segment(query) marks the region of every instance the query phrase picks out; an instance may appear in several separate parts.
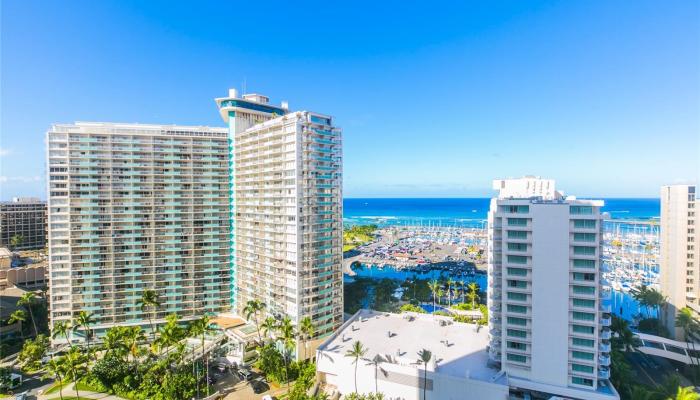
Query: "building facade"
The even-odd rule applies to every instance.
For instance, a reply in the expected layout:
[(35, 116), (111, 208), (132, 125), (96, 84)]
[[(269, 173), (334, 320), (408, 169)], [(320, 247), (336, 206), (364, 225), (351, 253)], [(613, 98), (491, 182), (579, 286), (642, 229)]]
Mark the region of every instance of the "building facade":
[(148, 317), (137, 304), (145, 289), (154, 289), (160, 295), (162, 304), (150, 317), (157, 323), (163, 321), (167, 314), (176, 313), (185, 321), (206, 314), (231, 310), (229, 192), (227, 171), (229, 166), (227, 129), (182, 126), (96, 123), (77, 123), (65, 125), (53, 125), (48, 134), (47, 166), (48, 170), (50, 315), (51, 324), (74, 317), (81, 310), (94, 314), (97, 335), (113, 325), (146, 325)]
[[(270, 105), (267, 97), (254, 94), (240, 96), (232, 89), (227, 97), (215, 99), (222, 117), (229, 127), (229, 156), (231, 160), (229, 175), (231, 221), (234, 234), (231, 255), (235, 283), (234, 307), (240, 314), (247, 301), (256, 299), (265, 303), (267, 313), (276, 317), (289, 316), (295, 325), (307, 316), (311, 318), (318, 338), (326, 336), (342, 325), (343, 308), (342, 277), (342, 141), (340, 128), (333, 126), (331, 116), (306, 111), (290, 112), (286, 103), (279, 107)], [(306, 354), (313, 354), (313, 349), (307, 349)]]
[[(0, 202), (0, 247), (6, 247), (16, 250), (43, 249), (46, 244), (46, 213), (47, 207), (46, 202), (40, 200), (36, 198), (24, 198), (20, 197), (8, 202)], [(20, 242), (15, 247), (13, 244), (13, 236), (21, 238)]]
[(488, 296), (490, 341), (489, 348), (490, 360), (508, 374), (511, 388), (555, 394), (575, 398), (606, 398), (614, 391), (608, 380), (610, 376), (610, 336), (611, 310), (608, 302), (610, 291), (601, 277), (602, 201), (582, 200), (564, 196), (555, 190), (554, 182), (533, 177), (494, 181), (494, 188), (500, 192), (491, 202), (488, 218)]
[(700, 270), (699, 266), (700, 248), (700, 235), (696, 234), (696, 209), (697, 199), (695, 185), (672, 185), (662, 187), (660, 195), (661, 201), (660, 248), (660, 272), (661, 290), (668, 302), (663, 318), (665, 324), (674, 337), (680, 340), (684, 340), (682, 333), (675, 325), (675, 318), (679, 310), (687, 306), (695, 311), (696, 317), (700, 317), (700, 306), (698, 298), (700, 294)]

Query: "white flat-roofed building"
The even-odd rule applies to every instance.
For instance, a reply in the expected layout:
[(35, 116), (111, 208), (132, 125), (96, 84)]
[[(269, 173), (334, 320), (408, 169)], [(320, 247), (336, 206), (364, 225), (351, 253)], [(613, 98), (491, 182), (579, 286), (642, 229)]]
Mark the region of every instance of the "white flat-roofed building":
[[(455, 400), (468, 398), (490, 400), (507, 400), (509, 393), (506, 376), (497, 369), (488, 365), (488, 330), (484, 327), (479, 328), (474, 324), (455, 323), (449, 318), (416, 313), (393, 314), (368, 310), (360, 310), (318, 348), (316, 355), (318, 378), (327, 385), (327, 391), (337, 390), (342, 394), (348, 394), (355, 391), (354, 381), (355, 365), (352, 358), (345, 355), (352, 347), (354, 342), (359, 340), (367, 351), (363, 359), (357, 363), (357, 392), (362, 393), (374, 392), (375, 388), (387, 398), (398, 398), (408, 400), (423, 399), (424, 366), (419, 360), (418, 352), (424, 349), (431, 351), (433, 356), (427, 367), (427, 378), (426, 391), (428, 399)], [(383, 360), (376, 366), (369, 362), (379, 355)]]
[(493, 186), (501, 191), (491, 202), (488, 218), (488, 296), (490, 343), (490, 358), (507, 374), (512, 388), (579, 399), (605, 399), (618, 398), (610, 382), (610, 336), (611, 310), (608, 301), (610, 292), (601, 277), (602, 201), (577, 199), (564, 196), (555, 190), (553, 181), (528, 177), (520, 179), (495, 181)]

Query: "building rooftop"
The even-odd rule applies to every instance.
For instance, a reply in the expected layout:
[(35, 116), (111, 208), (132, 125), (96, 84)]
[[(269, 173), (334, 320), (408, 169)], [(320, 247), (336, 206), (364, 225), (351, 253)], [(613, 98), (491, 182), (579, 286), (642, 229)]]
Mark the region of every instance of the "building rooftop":
[(435, 364), (427, 366), (430, 371), (434, 368), (437, 373), (459, 377), (494, 382), (500, 378), (499, 369), (488, 367), (488, 354), (486, 350), (488, 343), (488, 330), (485, 326), (478, 330), (477, 325), (453, 322), (450, 318), (414, 313), (394, 314), (361, 309), (331, 337), (319, 347), (318, 351), (323, 351), (344, 354), (350, 349), (355, 341), (359, 340), (367, 350), (366, 359), (372, 359), (378, 354), (394, 364), (413, 365), (417, 368), (423, 368), (418, 362), (418, 352), (425, 348), (433, 353)]

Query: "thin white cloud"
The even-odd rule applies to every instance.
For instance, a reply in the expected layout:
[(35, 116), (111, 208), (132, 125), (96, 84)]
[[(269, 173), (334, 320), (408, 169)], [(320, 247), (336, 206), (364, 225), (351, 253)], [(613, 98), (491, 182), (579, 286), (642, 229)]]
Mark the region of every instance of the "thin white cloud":
[(41, 177), (39, 176), (0, 176), (0, 183), (15, 182), (28, 183), (41, 181)]
[(0, 147), (0, 157), (4, 157), (9, 155), (13, 153), (12, 152), (11, 149), (6, 148), (2, 147)]

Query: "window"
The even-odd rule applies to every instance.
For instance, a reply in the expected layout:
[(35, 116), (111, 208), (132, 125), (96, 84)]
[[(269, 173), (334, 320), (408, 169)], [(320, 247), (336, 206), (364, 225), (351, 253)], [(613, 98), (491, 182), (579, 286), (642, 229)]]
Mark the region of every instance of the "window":
[(524, 343), (519, 342), (507, 341), (507, 347), (513, 349), (525, 351), (527, 349), (527, 345)]
[(590, 347), (594, 347), (594, 341), (590, 339), (574, 338), (572, 340), (572, 344), (577, 346)]
[(595, 229), (596, 227), (596, 220), (590, 219), (575, 219), (574, 222), (574, 227), (576, 228), (591, 229)]
[(596, 247), (586, 246), (574, 246), (574, 254), (577, 255), (587, 255), (594, 256), (596, 251)]
[(577, 268), (595, 268), (595, 260), (578, 259), (574, 259), (573, 262), (573, 266)]
[(516, 231), (508, 230), (507, 233), (507, 237), (510, 239), (523, 239), (523, 240), (527, 239), (527, 231)]
[(527, 332), (522, 330), (514, 329), (507, 329), (507, 335), (509, 336), (522, 338), (526, 338), (527, 336)]
[(523, 318), (511, 317), (507, 317), (507, 323), (509, 324), (522, 326), (526, 326), (527, 324), (527, 320)]
[(574, 233), (574, 241), (591, 242), (595, 242), (596, 240), (596, 234), (594, 233)]
[(572, 379), (572, 383), (574, 384), (592, 387), (593, 385), (593, 381), (592, 379), (573, 376)]
[(593, 373), (594, 369), (595, 368), (591, 366), (578, 364), (572, 363), (572, 371), (579, 372), (589, 373)]
[(527, 288), (527, 282), (523, 281), (515, 280), (508, 280), (508, 287), (516, 288), (520, 288), (524, 289)]
[(593, 207), (589, 206), (570, 206), (570, 213), (574, 215), (592, 215), (593, 213)]
[(507, 298), (510, 300), (525, 301), (527, 300), (527, 296), (525, 293), (509, 292), (507, 294)]
[(507, 353), (507, 360), (521, 363), (526, 363), (527, 359), (526, 356), (525, 356), (518, 354)]
[(573, 305), (579, 307), (595, 308), (595, 300), (574, 298), (573, 301)]
[(527, 226), (527, 219), (525, 218), (507, 218), (507, 222), (508, 226)]
[(501, 206), (501, 211), (509, 213), (519, 213), (524, 214), (529, 212), (529, 206), (527, 205), (504, 205), (506, 206)]
[(526, 256), (508, 255), (507, 257), (507, 261), (508, 263), (517, 264), (526, 264), (527, 262), (527, 258)]
[(573, 280), (576, 281), (582, 281), (591, 282), (595, 280), (595, 274), (593, 273), (589, 273), (573, 272)]
[(507, 310), (508, 312), (521, 313), (527, 313), (527, 307), (525, 306), (508, 304), (507, 306)]
[(574, 324), (573, 327), (573, 331), (577, 333), (593, 334), (594, 332), (594, 327), (590, 326), (580, 325)]
[(526, 276), (527, 274), (527, 270), (522, 268), (517, 268), (509, 267), (507, 268), (507, 272), (509, 275), (522, 276)]
[(591, 313), (582, 312), (574, 311), (573, 314), (573, 318), (574, 320), (593, 321), (595, 320), (595, 314)]
[(513, 243), (509, 242), (507, 245), (508, 250), (513, 251), (523, 251), (521, 252), (527, 251), (527, 244), (523, 243)]
[(595, 287), (591, 286), (590, 287), (584, 286), (574, 286), (572, 287), (574, 295), (575, 294), (589, 294), (591, 295), (595, 294)]
[(593, 360), (594, 358), (594, 354), (592, 353), (580, 351), (572, 351), (572, 357), (576, 359), (589, 360)]

